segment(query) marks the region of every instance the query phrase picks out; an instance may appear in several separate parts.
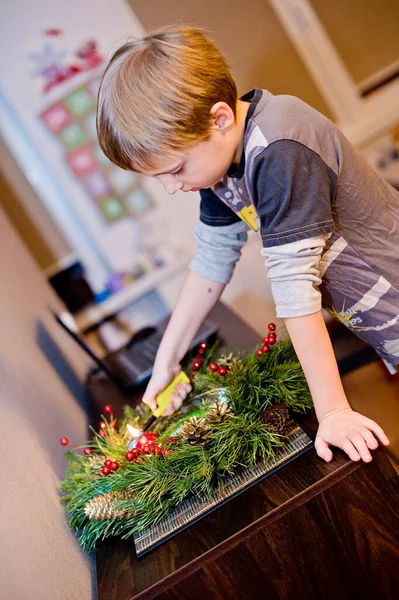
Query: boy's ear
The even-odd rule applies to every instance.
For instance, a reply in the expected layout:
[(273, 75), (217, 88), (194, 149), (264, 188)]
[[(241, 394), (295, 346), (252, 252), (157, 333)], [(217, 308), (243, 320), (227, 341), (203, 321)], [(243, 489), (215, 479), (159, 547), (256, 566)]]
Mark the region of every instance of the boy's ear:
[(228, 130), (234, 125), (235, 121), (234, 113), (228, 104), (224, 102), (216, 102), (212, 107), (210, 111), (211, 119), (211, 130), (218, 130), (223, 132)]

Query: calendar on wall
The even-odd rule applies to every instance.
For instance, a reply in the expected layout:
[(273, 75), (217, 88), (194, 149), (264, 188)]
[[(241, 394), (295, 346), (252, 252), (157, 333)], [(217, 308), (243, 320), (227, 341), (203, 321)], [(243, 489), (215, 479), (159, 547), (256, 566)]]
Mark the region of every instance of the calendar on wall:
[(133, 172), (126, 171), (112, 164), (103, 153), (97, 141), (96, 126), (96, 98), (101, 78), (98, 74), (84, 84), (69, 92), (55, 103), (45, 109), (41, 114), (41, 118), (46, 127), (57, 139), (64, 149), (64, 159), (68, 168), (84, 189), (106, 222), (111, 223), (127, 216), (138, 218), (144, 215), (152, 206), (151, 199), (140, 184), (140, 175)]

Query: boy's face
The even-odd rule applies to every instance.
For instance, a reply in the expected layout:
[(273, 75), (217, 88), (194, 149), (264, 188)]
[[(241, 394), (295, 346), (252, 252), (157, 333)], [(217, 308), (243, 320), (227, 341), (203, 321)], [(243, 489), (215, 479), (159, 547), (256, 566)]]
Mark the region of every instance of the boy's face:
[(212, 187), (225, 175), (233, 160), (234, 156), (234, 149), (230, 149), (223, 144), (224, 140), (216, 139), (218, 135), (212, 134), (210, 139), (199, 143), (180, 155), (177, 155), (174, 160), (162, 167), (162, 172), (149, 172), (144, 174), (156, 177), (163, 185), (168, 194), (173, 194), (179, 190), (186, 192), (191, 191), (197, 191), (202, 188)]
[(223, 103), (218, 103), (214, 108), (214, 125), (210, 128), (210, 139), (198, 143), (182, 153), (177, 155), (168, 163), (160, 167), (157, 171), (148, 171), (143, 174), (155, 177), (161, 182), (168, 193), (173, 194), (179, 190), (186, 192), (212, 187), (224, 176), (235, 159), (238, 147), (241, 142), (241, 136), (240, 131), (235, 122), (234, 115), (229, 107)]

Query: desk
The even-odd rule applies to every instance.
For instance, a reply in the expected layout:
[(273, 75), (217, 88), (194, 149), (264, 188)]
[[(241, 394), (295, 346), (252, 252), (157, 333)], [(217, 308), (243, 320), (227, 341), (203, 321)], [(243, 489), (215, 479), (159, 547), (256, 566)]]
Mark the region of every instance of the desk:
[[(97, 545), (98, 600), (233, 600), (316, 599), (320, 600), (393, 599), (399, 597), (399, 492), (396, 474), (382, 448), (374, 452), (372, 464), (352, 463), (341, 451), (336, 451), (332, 463), (324, 463), (312, 449), (140, 559), (136, 559), (132, 540), (111, 539)], [(258, 341), (258, 335), (220, 302), (210, 316), (221, 325), (221, 338), (226, 346), (251, 350)], [(137, 403), (140, 394), (128, 397), (101, 376), (93, 376), (88, 385), (92, 403), (92, 413), (97, 423), (101, 408), (106, 404), (111, 403), (117, 416), (124, 403)], [(308, 415), (300, 425), (314, 439), (316, 428), (315, 415)]]

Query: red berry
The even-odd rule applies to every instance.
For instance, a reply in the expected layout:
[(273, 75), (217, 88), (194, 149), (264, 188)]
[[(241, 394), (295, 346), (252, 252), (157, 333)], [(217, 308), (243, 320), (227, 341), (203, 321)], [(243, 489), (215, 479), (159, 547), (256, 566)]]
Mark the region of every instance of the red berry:
[(269, 337), (268, 342), (269, 345), (274, 345), (276, 343), (276, 339), (275, 337), (273, 338), (274, 337)]
[(69, 442), (68, 438), (64, 437), (60, 438), (60, 444), (65, 446), (69, 444)]
[(142, 452), (145, 454), (152, 454), (152, 450), (153, 450), (152, 446), (149, 444), (145, 444), (143, 448), (142, 447)]
[(199, 356), (203, 355), (203, 354), (205, 350), (205, 348), (200, 347), (198, 350), (198, 354)]
[(263, 352), (263, 351), (262, 349), (258, 349), (256, 353), (259, 358), (262, 356)]
[(263, 343), (264, 344), (268, 344), (269, 342), (269, 338), (268, 336), (262, 339)]
[(201, 365), (201, 361), (200, 360), (196, 360), (193, 362), (192, 369), (194, 371), (198, 371), (200, 369)]
[(127, 452), (125, 456), (126, 460), (131, 461), (136, 459), (140, 456), (141, 452), (138, 448), (135, 448)]
[(268, 352), (270, 352), (270, 348), (268, 344), (266, 344), (261, 348), (263, 349), (261, 349), (263, 353)]
[(102, 429), (100, 432), (100, 436), (102, 437), (106, 437), (106, 435), (104, 431)]
[(215, 372), (218, 371), (219, 367), (217, 363), (214, 362), (209, 365), (209, 369), (211, 372)]
[(270, 332), (268, 335), (268, 339), (270, 340), (271, 339), (276, 339), (276, 334), (274, 332)]
[(86, 455), (90, 455), (92, 454), (92, 450), (89, 448), (85, 448), (84, 450), (84, 454)]
[(158, 436), (158, 434), (152, 433), (144, 433), (138, 440), (136, 445), (136, 449), (140, 451), (144, 451), (144, 446), (148, 445), (149, 443), (155, 441)]
[(163, 454), (163, 447), (161, 443), (153, 445), (152, 449), (154, 454), (159, 455)]
[(119, 466), (120, 465), (116, 462), (111, 462), (110, 468), (113, 472), (114, 471), (118, 470)]
[(200, 344), (200, 348), (204, 349), (204, 350), (208, 348), (208, 346), (207, 342), (203, 342)]
[(269, 323), (268, 326), (268, 330), (272, 332), (276, 330), (276, 325), (273, 323)]
[(225, 376), (227, 373), (227, 368), (222, 366), (218, 368), (218, 374), (222, 376)]
[(105, 466), (107, 467), (111, 467), (112, 461), (110, 459), (106, 459), (104, 463)]
[(110, 414), (112, 413), (112, 406), (110, 405), (106, 405), (104, 408), (104, 412)]
[(109, 468), (105, 466), (101, 469), (101, 470), (102, 475), (106, 476), (109, 475), (110, 471), (110, 468)]
[(101, 421), (99, 425), (99, 426), (101, 429), (105, 429), (107, 426), (107, 424), (103, 421)]

